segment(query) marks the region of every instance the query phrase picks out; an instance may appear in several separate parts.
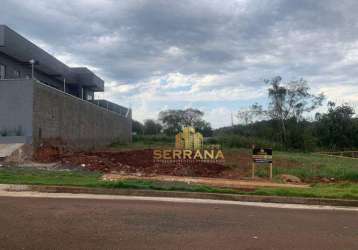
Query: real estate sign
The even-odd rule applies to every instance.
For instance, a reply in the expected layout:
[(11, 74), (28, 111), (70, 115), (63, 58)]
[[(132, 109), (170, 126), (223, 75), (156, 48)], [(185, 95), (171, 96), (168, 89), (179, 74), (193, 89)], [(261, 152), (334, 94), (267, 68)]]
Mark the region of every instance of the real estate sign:
[(252, 178), (256, 177), (255, 176), (255, 167), (257, 163), (265, 163), (269, 164), (269, 178), (272, 179), (272, 148), (264, 148), (253, 146), (252, 159), (253, 159), (252, 166)]
[(254, 162), (257, 163), (272, 163), (272, 148), (265, 148), (255, 147), (253, 148), (252, 157)]

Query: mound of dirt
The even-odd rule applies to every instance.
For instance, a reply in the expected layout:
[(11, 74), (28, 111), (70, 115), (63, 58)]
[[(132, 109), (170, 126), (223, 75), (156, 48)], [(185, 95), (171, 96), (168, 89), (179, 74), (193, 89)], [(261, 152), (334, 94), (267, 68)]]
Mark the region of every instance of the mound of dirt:
[(151, 175), (163, 175), (186, 176), (209, 177), (223, 177), (229, 168), (219, 164), (195, 162), (187, 163), (153, 163), (153, 149), (112, 152), (105, 151), (101, 152), (90, 152), (68, 153), (62, 153), (57, 147), (45, 147), (40, 149), (36, 154), (36, 160), (40, 162), (52, 162), (59, 161), (65, 166), (81, 166), (89, 170), (98, 171), (105, 173), (114, 172), (125, 174), (133, 174), (150, 176)]
[(60, 139), (52, 139), (44, 142), (35, 150), (33, 156), (33, 160), (43, 163), (51, 163), (60, 161), (61, 157), (65, 152), (66, 144)]
[(34, 153), (33, 158), (36, 161), (43, 163), (50, 163), (54, 162), (59, 161), (62, 153), (60, 149), (58, 147), (52, 146), (42, 146)]
[[(166, 175), (192, 177), (208, 177), (234, 179), (246, 177), (247, 178), (251, 176), (251, 156), (249, 152), (242, 151), (238, 152), (233, 151), (229, 151), (224, 152), (225, 160), (225, 165), (210, 163), (197, 162), (181, 163), (157, 163), (153, 162), (153, 149), (143, 149), (137, 150), (121, 151), (110, 149), (102, 151), (82, 152), (65, 151), (63, 146), (55, 146), (51, 143), (44, 145), (37, 150), (34, 155), (35, 161), (43, 163), (61, 162), (63, 167), (72, 169), (78, 167), (93, 171), (99, 171), (105, 173), (119, 173), (123, 175), (134, 175), (143, 176)], [(274, 165), (275, 168), (288, 168), (300, 166), (300, 163), (281, 159), (276, 159)]]

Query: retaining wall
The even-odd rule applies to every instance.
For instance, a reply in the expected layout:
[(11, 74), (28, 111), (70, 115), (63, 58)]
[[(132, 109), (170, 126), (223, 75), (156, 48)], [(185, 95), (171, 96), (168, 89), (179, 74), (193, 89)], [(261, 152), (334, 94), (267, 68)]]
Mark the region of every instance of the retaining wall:
[[(0, 83), (0, 141), (9, 141), (10, 137), (17, 136), (22, 136), (29, 137), (30, 141), (32, 136), (32, 124), (33, 102), (33, 86), (31, 80), (1, 80)], [(19, 132), (19, 134), (15, 133)]]
[(70, 95), (51, 87), (31, 80), (19, 80), (17, 81), (0, 81), (0, 127), (15, 127), (22, 126), (25, 132), (24, 136), (31, 137), (33, 145), (37, 148), (42, 142), (49, 141), (60, 141), (69, 147), (79, 149), (87, 149), (104, 146), (117, 141), (125, 143), (131, 142), (131, 132), (132, 124), (131, 113), (126, 117)]

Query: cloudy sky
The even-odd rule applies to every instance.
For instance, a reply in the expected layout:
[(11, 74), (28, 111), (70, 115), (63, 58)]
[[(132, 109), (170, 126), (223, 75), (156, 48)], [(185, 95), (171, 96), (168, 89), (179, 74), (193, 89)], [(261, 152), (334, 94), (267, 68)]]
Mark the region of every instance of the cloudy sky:
[(231, 114), (255, 102), (267, 104), (264, 80), (280, 74), (286, 81), (304, 78), (308, 81), (314, 92), (324, 92), (328, 98), (339, 103), (346, 102), (358, 105), (358, 0), (181, 0), (124, 0), (0, 0), (0, 23), (7, 25), (71, 66), (85, 65), (93, 70), (106, 81), (105, 97), (120, 104), (132, 107), (134, 119), (156, 118), (159, 111), (170, 108), (181, 108), (194, 107), (205, 111), (207, 118), (215, 128), (231, 124)]

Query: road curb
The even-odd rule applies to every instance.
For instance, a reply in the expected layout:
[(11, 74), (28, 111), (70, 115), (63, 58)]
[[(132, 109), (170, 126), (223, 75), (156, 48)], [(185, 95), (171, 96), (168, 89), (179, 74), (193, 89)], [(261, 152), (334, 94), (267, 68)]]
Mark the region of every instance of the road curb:
[(254, 195), (232, 194), (210, 193), (171, 191), (144, 190), (130, 189), (120, 189), (98, 188), (79, 187), (67, 186), (55, 186), (33, 185), (0, 185), (0, 190), (12, 192), (24, 192), (29, 191), (47, 193), (61, 193), (84, 194), (118, 195), (133, 196), (156, 197), (186, 198), (201, 199), (223, 200), (228, 201), (258, 202), (271, 203), (293, 204), (310, 205), (340, 206), (358, 207), (358, 200), (329, 199), (323, 198), (288, 197), (282, 196), (266, 196)]

